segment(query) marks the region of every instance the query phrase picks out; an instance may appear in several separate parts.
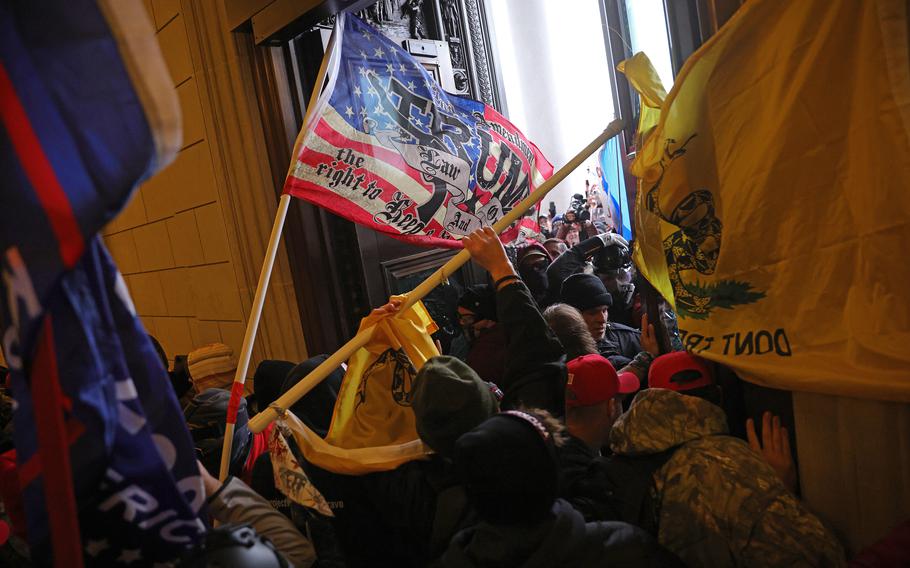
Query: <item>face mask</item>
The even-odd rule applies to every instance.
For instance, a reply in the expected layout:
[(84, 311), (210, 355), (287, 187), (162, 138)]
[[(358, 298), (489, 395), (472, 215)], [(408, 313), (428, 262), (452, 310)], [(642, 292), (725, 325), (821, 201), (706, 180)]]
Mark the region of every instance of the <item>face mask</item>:
[(518, 271), (521, 277), (536, 300), (542, 299), (547, 293), (549, 288), (549, 284), (546, 271), (546, 267), (543, 263), (539, 263), (531, 266), (524, 266)]

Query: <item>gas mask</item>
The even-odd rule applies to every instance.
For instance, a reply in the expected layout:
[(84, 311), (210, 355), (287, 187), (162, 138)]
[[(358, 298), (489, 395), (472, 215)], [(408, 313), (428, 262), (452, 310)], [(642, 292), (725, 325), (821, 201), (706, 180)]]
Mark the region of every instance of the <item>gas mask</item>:
[(596, 273), (612, 296), (615, 304), (618, 304), (624, 307), (631, 305), (633, 296), (635, 291), (635, 286), (633, 282), (633, 267), (630, 265), (619, 269), (603, 271), (596, 270)]
[(593, 257), (594, 271), (602, 281), (613, 297), (614, 302), (625, 307), (631, 304), (635, 288), (632, 282), (634, 269), (629, 248), (621, 244), (612, 244), (598, 251)]

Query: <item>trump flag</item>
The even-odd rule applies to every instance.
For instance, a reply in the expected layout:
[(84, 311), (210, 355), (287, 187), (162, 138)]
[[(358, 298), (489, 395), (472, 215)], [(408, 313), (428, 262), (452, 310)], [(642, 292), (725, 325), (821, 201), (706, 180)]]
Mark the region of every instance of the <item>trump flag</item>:
[[(425, 68), (404, 50), (353, 15), (340, 14), (325, 61), (324, 90), (316, 90), (296, 145), (284, 191), (373, 229), (416, 244), (457, 247), (459, 239), (481, 227), (492, 225), (554, 172), (552, 167), (535, 145), (501, 115), (487, 105), (444, 92)], [(522, 228), (536, 229), (534, 210), (502, 237), (506, 241), (516, 237)]]
[(0, 193), (0, 330), (4, 357), (9, 365), (16, 404), (14, 422), (19, 481), (27, 519), (26, 531), (35, 565), (148, 565), (173, 561), (206, 530), (198, 514), (205, 497), (190, 438), (165, 370), (135, 314), (123, 280), (96, 233), (123, 207), (137, 183), (173, 159), (179, 145), (179, 110), (172, 82), (166, 70), (142, 0), (39, 0), (0, 4), (0, 171), (4, 180)]

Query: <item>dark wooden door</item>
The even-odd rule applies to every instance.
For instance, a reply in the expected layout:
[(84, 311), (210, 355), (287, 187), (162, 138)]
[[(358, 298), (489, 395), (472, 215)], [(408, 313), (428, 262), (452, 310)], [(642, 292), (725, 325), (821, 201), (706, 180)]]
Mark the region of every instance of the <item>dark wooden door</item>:
[[(386, 302), (390, 295), (407, 292), (454, 254), (452, 250), (427, 249), (411, 245), (355, 224), (302, 201), (294, 200), (286, 224), (285, 234), (308, 348), (311, 353), (332, 352), (355, 333), (360, 320), (369, 310)], [(381, 0), (359, 11), (358, 15), (402, 47), (423, 64), (446, 91), (479, 99), (499, 107), (481, 0), (426, 0), (416, 3), (405, 0)], [(297, 23), (266, 41), (271, 47), (261, 46), (257, 81), (266, 128), (272, 132), (271, 150), (276, 186), (280, 190), (290, 157), (289, 134), (300, 128), (330, 33), (331, 20), (303, 31)], [(425, 303), (442, 331), (439, 338), (445, 344), (456, 332), (455, 303), (463, 288), (479, 280), (481, 271), (469, 264), (450, 278), (450, 282), (432, 293)]]

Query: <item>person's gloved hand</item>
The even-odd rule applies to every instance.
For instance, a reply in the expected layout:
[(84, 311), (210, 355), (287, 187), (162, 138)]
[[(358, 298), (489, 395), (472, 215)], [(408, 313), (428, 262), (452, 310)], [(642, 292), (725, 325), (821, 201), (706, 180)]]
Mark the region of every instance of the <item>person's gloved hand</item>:
[(607, 247), (615, 245), (621, 245), (627, 248), (629, 247), (628, 241), (620, 235), (615, 233), (602, 233), (596, 236), (603, 242), (603, 246)]

